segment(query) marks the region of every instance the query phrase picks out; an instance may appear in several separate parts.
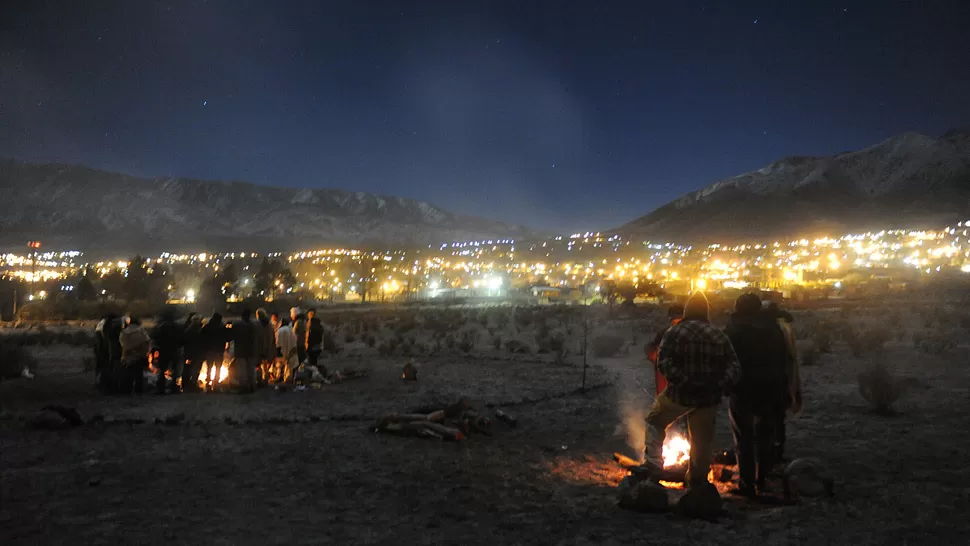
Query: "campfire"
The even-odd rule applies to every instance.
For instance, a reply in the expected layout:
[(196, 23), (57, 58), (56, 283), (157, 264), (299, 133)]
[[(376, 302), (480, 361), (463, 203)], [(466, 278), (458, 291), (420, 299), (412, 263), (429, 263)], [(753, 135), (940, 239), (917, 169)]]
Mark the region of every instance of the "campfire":
[(209, 384), (225, 383), (229, 376), (229, 366), (224, 362), (217, 368), (214, 366), (210, 367), (207, 362), (203, 362), (199, 374), (199, 385), (203, 390)]
[(689, 460), (690, 448), (690, 443), (686, 438), (678, 434), (668, 434), (664, 443), (662, 453), (664, 467), (668, 468), (685, 466)]

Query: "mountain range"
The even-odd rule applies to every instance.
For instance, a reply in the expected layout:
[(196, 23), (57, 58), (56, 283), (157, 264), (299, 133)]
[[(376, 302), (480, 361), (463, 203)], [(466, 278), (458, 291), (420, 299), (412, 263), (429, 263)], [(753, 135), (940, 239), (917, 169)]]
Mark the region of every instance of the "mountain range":
[(367, 246), (411, 246), (494, 238), (519, 238), (533, 234), (529, 229), (481, 218), (457, 215), (421, 201), (331, 189), (300, 189), (261, 186), (243, 182), (207, 181), (182, 178), (143, 178), (72, 165), (23, 163), (12, 160), (0, 160), (0, 248), (20, 248), (29, 240), (42, 240), (45, 247), (78, 249), (87, 252), (109, 251), (140, 252), (222, 250), (259, 251), (308, 249), (333, 244)]
[(952, 130), (938, 138), (916, 133), (906, 133), (861, 150), (820, 157), (787, 157), (757, 170), (728, 178), (687, 194), (613, 231), (638, 238), (684, 242), (747, 241), (820, 234), (834, 235), (859, 230), (898, 228), (938, 227), (970, 218), (970, 130)]

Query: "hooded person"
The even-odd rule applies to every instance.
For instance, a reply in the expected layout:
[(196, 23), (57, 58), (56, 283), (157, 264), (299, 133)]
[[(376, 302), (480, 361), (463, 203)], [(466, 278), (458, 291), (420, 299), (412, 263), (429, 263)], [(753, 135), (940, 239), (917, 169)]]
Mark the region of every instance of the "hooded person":
[(659, 347), (663, 337), (668, 328), (678, 323), (683, 319), (684, 307), (677, 305), (672, 305), (668, 310), (668, 315), (669, 325), (662, 331), (658, 332), (653, 341), (645, 346), (646, 358), (654, 365), (655, 393), (658, 394), (666, 387), (666, 380), (660, 372), (657, 365), (659, 354)]
[[(768, 314), (776, 319), (785, 337), (787, 349), (786, 362), (786, 374), (788, 381), (785, 409), (793, 415), (798, 415), (802, 408), (802, 391), (796, 341), (791, 325), (795, 318), (789, 313), (780, 309), (776, 303), (772, 302), (766, 309)], [(776, 418), (777, 429), (774, 435), (774, 458), (775, 464), (785, 462), (786, 424), (786, 415), (782, 414)]]
[(175, 311), (173, 307), (166, 307), (162, 312), (151, 336), (154, 350), (157, 351), (158, 359), (155, 365), (157, 370), (156, 385), (156, 394), (165, 394), (167, 386), (167, 380), (165, 374), (166, 370), (170, 370), (173, 378), (173, 382), (171, 390), (173, 394), (180, 392), (178, 387), (174, 382), (174, 378), (181, 377), (183, 361), (182, 356), (183, 339), (184, 333), (181, 325), (176, 322)]
[(141, 322), (137, 317), (132, 317), (126, 327), (120, 332), (119, 341), (122, 348), (122, 369), (118, 376), (120, 394), (142, 394), (144, 386), (144, 372), (148, 365), (148, 355), (151, 343), (151, 339), (147, 331), (142, 327)]
[(256, 325), (257, 329), (256, 342), (256, 356), (259, 366), (259, 372), (257, 375), (257, 381), (260, 386), (264, 385), (269, 382), (271, 372), (277, 354), (275, 336), (275, 328), (270, 320), (270, 316), (265, 309), (261, 308), (256, 310)]
[(229, 340), (229, 333), (220, 313), (215, 312), (203, 326), (200, 333), (200, 347), (207, 365), (207, 373), (208, 377), (199, 379), (205, 381), (207, 385), (212, 386), (219, 376), (219, 371), (224, 361), (226, 345)]
[(784, 415), (788, 384), (786, 372), (788, 350), (784, 335), (774, 315), (763, 310), (760, 298), (755, 294), (744, 294), (737, 299), (734, 312), (730, 318), (726, 333), (737, 355), (741, 370), (740, 379), (731, 394), (729, 411), (739, 467), (739, 484), (734, 493), (745, 496), (753, 496), (765, 488), (767, 477), (774, 467), (773, 441), (778, 419)]
[(668, 381), (665, 389), (657, 395), (646, 419), (645, 460), (643, 468), (658, 477), (663, 469), (662, 450), (668, 427), (686, 415), (690, 439), (690, 456), (686, 481), (687, 488), (707, 486), (707, 478), (713, 453), (714, 427), (718, 407), (723, 397), (737, 380), (739, 373), (738, 359), (727, 336), (709, 323), (709, 303), (702, 292), (696, 292), (685, 304), (683, 320), (672, 326), (663, 334), (658, 353), (658, 369)]

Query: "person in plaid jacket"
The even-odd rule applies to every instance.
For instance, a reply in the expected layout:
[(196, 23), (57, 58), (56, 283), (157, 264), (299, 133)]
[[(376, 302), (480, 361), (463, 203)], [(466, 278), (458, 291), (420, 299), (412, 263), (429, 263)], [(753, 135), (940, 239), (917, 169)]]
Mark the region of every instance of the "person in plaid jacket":
[(682, 417), (687, 416), (691, 448), (687, 477), (687, 486), (706, 483), (713, 452), (712, 448), (716, 413), (721, 400), (738, 380), (740, 373), (738, 358), (727, 336), (709, 323), (709, 302), (702, 292), (697, 292), (688, 300), (684, 310), (684, 319), (667, 330), (660, 343), (657, 366), (667, 381), (667, 386), (656, 398), (646, 418), (645, 467), (656, 472), (663, 468), (662, 449), (668, 427)]

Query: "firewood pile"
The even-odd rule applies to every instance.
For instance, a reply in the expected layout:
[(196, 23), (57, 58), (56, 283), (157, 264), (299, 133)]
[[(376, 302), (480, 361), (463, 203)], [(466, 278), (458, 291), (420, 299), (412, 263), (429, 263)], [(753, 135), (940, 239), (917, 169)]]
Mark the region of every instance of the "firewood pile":
[[(472, 407), (468, 399), (463, 396), (458, 402), (442, 407), (424, 407), (410, 413), (395, 413), (382, 416), (372, 428), (372, 432), (404, 436), (453, 441), (463, 441), (472, 433), (490, 436), (492, 432), (492, 420), (484, 412)], [(514, 428), (516, 420), (505, 412), (498, 410), (495, 416)]]

